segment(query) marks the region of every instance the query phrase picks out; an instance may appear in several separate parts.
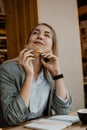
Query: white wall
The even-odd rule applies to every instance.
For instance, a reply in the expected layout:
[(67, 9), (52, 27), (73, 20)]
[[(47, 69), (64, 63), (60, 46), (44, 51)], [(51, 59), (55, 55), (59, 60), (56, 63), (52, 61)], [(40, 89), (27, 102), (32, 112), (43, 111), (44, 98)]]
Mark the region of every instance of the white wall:
[(61, 63), (62, 72), (64, 73), (64, 80), (66, 85), (70, 91), (73, 100), (72, 105), (72, 109), (75, 110), (79, 109), (84, 107), (84, 103), (83, 88), (82, 70), (81, 53), (80, 41), (79, 30), (78, 18), (77, 5), (76, 0), (38, 0), (38, 6), (39, 18), (39, 22), (45, 22), (53, 26), (57, 34), (59, 50), (59, 56)]

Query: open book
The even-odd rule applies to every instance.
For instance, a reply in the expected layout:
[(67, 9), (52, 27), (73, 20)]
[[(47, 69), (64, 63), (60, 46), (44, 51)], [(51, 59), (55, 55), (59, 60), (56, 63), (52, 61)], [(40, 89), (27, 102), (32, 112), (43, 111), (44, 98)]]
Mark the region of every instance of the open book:
[(24, 127), (37, 129), (40, 130), (38, 129), (43, 130), (62, 130), (67, 127), (72, 125), (74, 123), (78, 122), (79, 120), (78, 116), (64, 115), (56, 115), (58, 116), (53, 116), (49, 118), (43, 119), (45, 118), (41, 119), (34, 120), (30, 123), (25, 125), (26, 126)]
[(63, 122), (65, 122), (73, 124), (79, 121), (80, 121), (78, 116), (68, 115), (55, 115), (57, 116), (53, 116), (48, 119), (53, 120), (55, 120)]

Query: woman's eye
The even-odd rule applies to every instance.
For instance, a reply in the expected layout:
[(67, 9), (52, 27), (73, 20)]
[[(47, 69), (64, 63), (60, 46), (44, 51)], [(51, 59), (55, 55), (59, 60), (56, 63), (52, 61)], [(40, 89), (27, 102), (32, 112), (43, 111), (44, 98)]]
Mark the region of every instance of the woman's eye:
[(38, 32), (33, 32), (33, 34), (38, 34)]
[(47, 34), (45, 34), (45, 36), (50, 38), (51, 37)]

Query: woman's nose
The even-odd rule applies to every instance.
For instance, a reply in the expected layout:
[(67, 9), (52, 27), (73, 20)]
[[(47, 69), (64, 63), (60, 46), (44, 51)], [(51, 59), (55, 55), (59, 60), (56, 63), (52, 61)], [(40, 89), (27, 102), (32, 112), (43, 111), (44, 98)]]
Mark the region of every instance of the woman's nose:
[(37, 38), (41, 40), (43, 39), (43, 35), (41, 34), (39, 34)]

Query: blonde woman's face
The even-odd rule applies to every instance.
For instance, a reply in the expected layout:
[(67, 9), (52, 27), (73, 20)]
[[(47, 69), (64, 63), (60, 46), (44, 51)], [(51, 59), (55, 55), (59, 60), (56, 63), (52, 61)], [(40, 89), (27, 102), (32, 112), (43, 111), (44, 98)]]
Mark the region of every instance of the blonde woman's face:
[(31, 34), (29, 41), (29, 44), (33, 44), (31, 43), (38, 45), (40, 47), (41, 46), (42, 48), (42, 46), (50, 49), (51, 51), (53, 42), (52, 39), (52, 33), (50, 29), (51, 28), (46, 27), (48, 26), (42, 25), (38, 25), (33, 31)]

